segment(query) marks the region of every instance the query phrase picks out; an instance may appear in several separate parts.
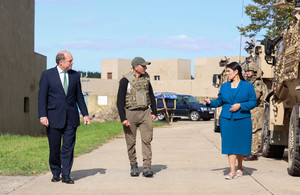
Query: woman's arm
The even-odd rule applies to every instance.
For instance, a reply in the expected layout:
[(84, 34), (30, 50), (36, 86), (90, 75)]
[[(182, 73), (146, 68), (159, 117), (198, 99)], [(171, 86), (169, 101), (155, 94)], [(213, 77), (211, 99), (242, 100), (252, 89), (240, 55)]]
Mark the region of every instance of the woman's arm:
[(240, 103), (241, 107), (241, 111), (249, 111), (257, 106), (257, 100), (254, 88), (252, 84), (250, 84), (249, 86), (248, 84), (248, 89), (249, 101), (247, 102)]
[(222, 94), (223, 89), (222, 91), (222, 84), (220, 90), (218, 94), (218, 98), (215, 100), (210, 100), (210, 102), (209, 106), (212, 107), (219, 107), (223, 105)]

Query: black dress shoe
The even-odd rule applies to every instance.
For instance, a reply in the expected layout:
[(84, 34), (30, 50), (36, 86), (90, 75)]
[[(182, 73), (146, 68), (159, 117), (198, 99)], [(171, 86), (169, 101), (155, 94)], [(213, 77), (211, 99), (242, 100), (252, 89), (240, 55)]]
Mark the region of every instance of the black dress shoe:
[(68, 176), (62, 176), (62, 182), (68, 184), (74, 184), (74, 181)]
[(132, 177), (136, 177), (139, 176), (138, 165), (137, 163), (133, 165), (131, 165), (131, 170), (130, 174)]
[(151, 168), (147, 168), (149, 167), (143, 169), (143, 176), (148, 177), (153, 177), (153, 170), (152, 172)]
[(52, 179), (50, 180), (53, 182), (59, 182), (61, 179), (59, 175), (53, 175)]

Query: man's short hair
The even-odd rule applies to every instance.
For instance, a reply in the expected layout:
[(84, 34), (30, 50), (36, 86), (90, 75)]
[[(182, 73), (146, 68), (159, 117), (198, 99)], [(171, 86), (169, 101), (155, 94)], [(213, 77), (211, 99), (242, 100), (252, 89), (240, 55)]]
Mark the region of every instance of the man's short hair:
[(57, 66), (61, 60), (65, 60), (65, 54), (63, 53), (58, 53), (56, 57), (56, 60)]

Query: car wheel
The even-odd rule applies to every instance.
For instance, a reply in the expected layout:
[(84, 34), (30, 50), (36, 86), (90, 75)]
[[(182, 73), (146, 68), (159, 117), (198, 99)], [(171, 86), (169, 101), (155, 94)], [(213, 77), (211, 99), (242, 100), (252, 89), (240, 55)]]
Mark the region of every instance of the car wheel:
[(203, 117), (202, 119), (205, 121), (208, 121), (212, 118), (210, 117)]
[(191, 111), (190, 115), (190, 119), (193, 121), (198, 121), (200, 119), (200, 115), (198, 111)]
[(165, 117), (163, 113), (158, 113), (157, 115), (157, 119), (160, 121), (164, 121), (165, 119)]

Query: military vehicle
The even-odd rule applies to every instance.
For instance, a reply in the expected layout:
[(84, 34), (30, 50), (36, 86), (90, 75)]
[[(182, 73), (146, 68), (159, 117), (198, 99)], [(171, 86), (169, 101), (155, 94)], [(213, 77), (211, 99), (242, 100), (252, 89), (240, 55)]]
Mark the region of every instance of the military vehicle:
[[(219, 63), (220, 68), (221, 67), (224, 67), (223, 72), (222, 70), (221, 74), (214, 74), (213, 77), (213, 86), (219, 89), (220, 91), (220, 86), (224, 83), (228, 81), (226, 73), (226, 65), (229, 64), (230, 59), (225, 56), (225, 60), (221, 59)], [(253, 58), (253, 56), (254, 40), (250, 41), (252, 42), (248, 42), (246, 41), (247, 46), (244, 48), (247, 53), (250, 53), (250, 56), (246, 58), (245, 62), (244, 62), (240, 65), (245, 69), (246, 62)], [(220, 132), (220, 126), (219, 122), (220, 116), (222, 109), (222, 107), (219, 107), (215, 109), (214, 120), (214, 132)]]
[[(255, 47), (255, 41), (254, 39), (250, 42), (246, 42), (247, 46), (243, 49), (250, 55), (241, 64), (243, 71), (247, 71), (249, 62), (253, 61), (257, 65), (262, 78), (264, 83), (266, 84), (269, 90), (271, 89), (272, 85), (273, 72), (272, 67), (268, 65), (264, 59), (265, 59), (265, 52), (264, 45), (259, 45)], [(227, 78), (225, 72), (225, 68), (228, 63), (229, 65), (229, 59), (225, 57), (225, 60), (221, 60), (219, 63), (220, 68), (221, 67), (225, 67), (221, 74), (214, 74), (213, 77), (213, 86), (217, 88), (220, 88), (221, 84), (227, 82)], [(220, 107), (215, 109), (214, 125), (214, 131), (216, 132), (220, 132), (219, 119), (222, 108), (223, 107)]]
[[(214, 74), (213, 77), (213, 86), (219, 89), (220, 91), (220, 87), (223, 83), (227, 82), (226, 71), (225, 73), (226, 67), (226, 65), (229, 64), (229, 58), (225, 57), (225, 60), (221, 59), (219, 63), (219, 66), (224, 68), (221, 74)], [(220, 126), (219, 122), (220, 116), (222, 109), (222, 107), (217, 107), (219, 108), (215, 108), (214, 119), (214, 132), (220, 132)]]
[(300, 156), (299, 152), (300, 126), (300, 85), (299, 68), (300, 46), (299, 37), (300, 39), (300, 0), (280, 0), (276, 5), (294, 5), (295, 7), (294, 19), (282, 33), (280, 36), (272, 40), (267, 39), (265, 44), (266, 62), (274, 67), (274, 78), (272, 83), (273, 89), (266, 99), (267, 101), (264, 112), (264, 123), (262, 136), (263, 148), (263, 156), (273, 158), (282, 158), (285, 148), (288, 147), (288, 173), (293, 176), (300, 176)]

